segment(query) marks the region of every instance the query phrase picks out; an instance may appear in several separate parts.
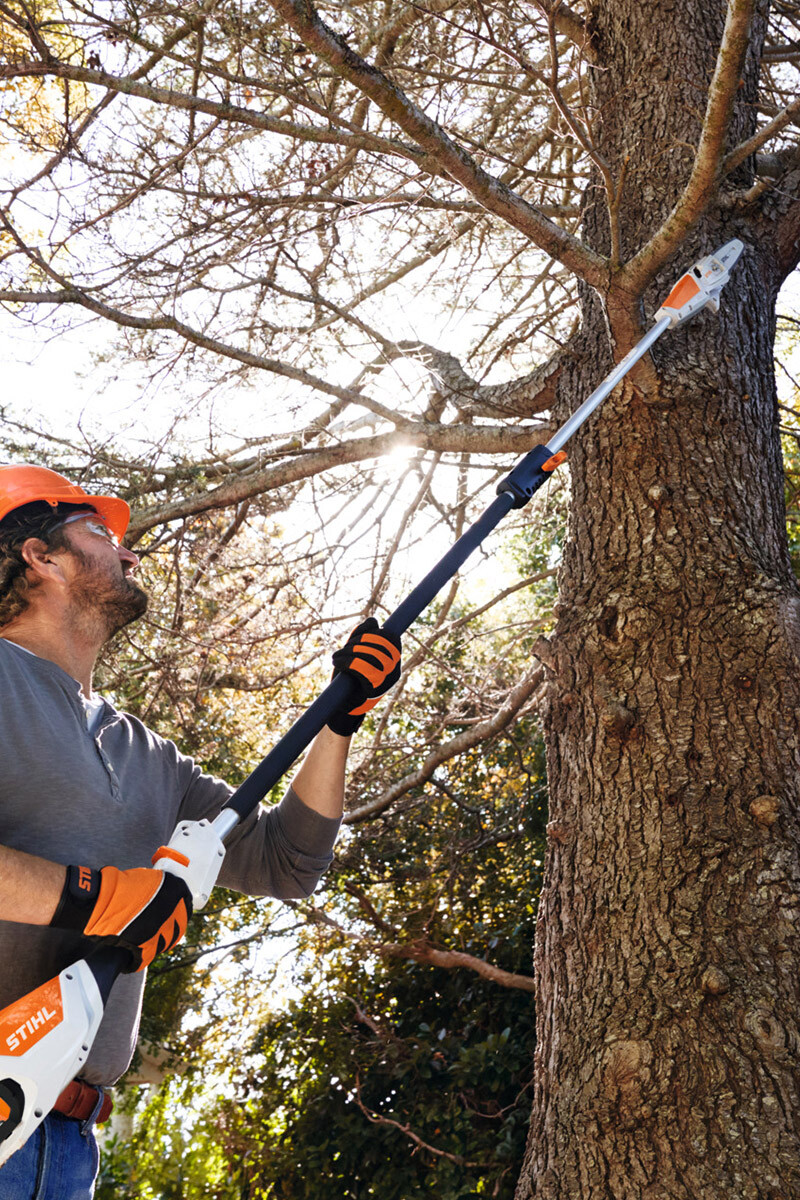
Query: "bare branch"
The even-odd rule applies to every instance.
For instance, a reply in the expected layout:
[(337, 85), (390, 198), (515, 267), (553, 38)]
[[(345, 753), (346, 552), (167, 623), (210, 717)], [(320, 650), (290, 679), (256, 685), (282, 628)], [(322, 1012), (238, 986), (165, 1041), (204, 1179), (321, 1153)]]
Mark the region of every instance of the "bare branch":
[(498, 733), (510, 723), (541, 684), (544, 678), (543, 670), (538, 663), (508, 695), (507, 700), (491, 719), (476, 724), (435, 749), (429, 754), (420, 768), (404, 777), (388, 788), (377, 798), (360, 807), (350, 810), (345, 814), (344, 824), (354, 825), (383, 812), (402, 796), (426, 783), (438, 766), (480, 742)]
[(368, 64), (349, 47), (346, 42), (322, 21), (308, 0), (270, 0), (271, 5), (312, 51), (328, 63), (338, 73), (356, 86), (421, 147), (439, 167), (468, 190), (489, 211), (523, 232), (537, 245), (595, 287), (602, 287), (607, 279), (606, 263), (603, 258), (543, 216), (538, 209), (481, 168), (470, 155), (454, 143), (439, 125), (425, 114), (382, 72)]
[(800, 115), (800, 97), (780, 111), (767, 125), (761, 128), (750, 138), (738, 146), (725, 157), (722, 166), (723, 173), (729, 174), (744, 162), (751, 155), (755, 153), (769, 140), (795, 121)]
[(385, 1125), (397, 1129), (419, 1147), (438, 1157), (444, 1158), (465, 1169), (485, 1169), (490, 1164), (468, 1161), (462, 1156), (453, 1154), (435, 1147), (426, 1142), (407, 1125), (402, 1124), (394, 1119), (383, 1116), (367, 1108), (361, 1099), (360, 1080), (357, 1073), (356, 1078), (356, 1096), (358, 1107), (371, 1123)]
[(454, 404), (462, 415), (486, 415), (527, 417), (552, 408), (561, 372), (569, 355), (566, 349), (559, 352), (525, 376), (505, 383), (490, 385), (481, 384), (469, 376), (458, 359), (453, 355), (421, 343), (398, 343), (398, 348), (409, 353), (416, 353), (430, 368), (434, 378), (434, 391), (444, 399)]
[[(507, 971), (473, 955), (459, 951), (439, 950), (424, 938), (412, 941), (391, 943), (375, 942), (344, 926), (322, 909), (314, 907), (304, 910), (294, 903), (287, 902), (288, 906), (303, 912), (309, 923), (318, 925), (334, 930), (348, 941), (361, 943), (367, 952), (390, 958), (399, 958), (449, 970), (465, 968), (502, 987), (530, 992), (534, 991), (534, 981), (532, 977)], [(378, 919), (377, 927), (385, 929), (386, 923)]]
[(435, 948), (424, 940), (411, 943), (382, 944), (378, 952), (389, 957), (406, 959), (446, 969), (462, 968), (470, 970), (491, 982), (504, 987), (531, 992), (535, 990), (534, 978), (506, 971), (472, 955), (457, 951), (445, 951)]
[(398, 447), (413, 446), (440, 452), (505, 453), (520, 454), (543, 442), (550, 429), (477, 426), (436, 426), (420, 423), (405, 426), (401, 431), (346, 441), (324, 449), (298, 452), (295, 459), (243, 476), (233, 470), (226, 482), (209, 491), (133, 514), (128, 537), (133, 545), (147, 530), (161, 524), (238, 504), (244, 500), (313, 476), (337, 466), (379, 457)]
[[(309, 143), (337, 145), (394, 154), (421, 164), (426, 157), (423, 153), (398, 141), (360, 132), (349, 132), (346, 127), (337, 131), (320, 126), (309, 126), (287, 121), (224, 101), (218, 101), (141, 82), (137, 77), (139, 73), (118, 77), (104, 72), (57, 61), (11, 63), (0, 67), (0, 80), (30, 77), (51, 77), (82, 82), (104, 88), (111, 94), (132, 96), (174, 109), (210, 115), (229, 122)], [(437, 171), (434, 164), (425, 164), (428, 171)]]
[[(174, 317), (166, 316), (138, 317), (108, 305), (69, 285), (67, 281), (53, 273), (64, 285), (62, 290), (52, 292), (42, 291), (32, 292), (12, 290), (0, 291), (0, 303), (12, 303), (62, 305), (77, 305), (105, 318), (122, 327), (145, 331), (164, 331), (176, 333), (187, 342), (249, 367), (268, 371), (300, 383), (348, 402), (359, 403), (364, 401), (357, 391), (335, 385), (300, 368), (241, 349), (206, 335)], [(0, 221), (8, 230), (8, 226), (0, 213)]]
[(597, 61), (585, 21), (576, 13), (566, 5), (561, 3), (557, 0), (542, 0), (541, 7), (548, 15), (557, 33), (573, 42), (582, 52), (587, 61), (592, 62)]
[(633, 298), (640, 296), (648, 283), (675, 252), (705, 211), (715, 194), (724, 170), (724, 146), (750, 35), (750, 25), (756, 0), (729, 0), (724, 30), (710, 87), (704, 120), (692, 170), (683, 193), (660, 228), (643, 248), (618, 272), (614, 289)]

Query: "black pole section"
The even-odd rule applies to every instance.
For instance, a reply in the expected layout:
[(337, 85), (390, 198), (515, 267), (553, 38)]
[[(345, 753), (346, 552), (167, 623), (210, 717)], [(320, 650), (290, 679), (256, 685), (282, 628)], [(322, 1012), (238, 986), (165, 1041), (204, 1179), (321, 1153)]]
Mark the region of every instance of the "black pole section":
[(497, 497), (476, 522), (459, 538), (434, 567), (390, 615), (384, 623), (384, 627), (390, 632), (398, 636), (402, 635), (427, 607), (438, 593), (453, 577), (466, 560), (503, 518), (514, 505), (513, 495), (506, 492)]
[[(552, 455), (546, 446), (536, 446), (498, 486), (498, 496), (385, 621), (384, 628), (398, 636), (405, 632), (512, 507), (522, 507), (536, 490), (551, 476), (540, 468)], [(325, 725), (331, 716), (343, 706), (356, 689), (355, 683), (346, 676), (338, 674), (233, 794), (225, 807), (233, 809), (242, 818), (248, 815), (274, 786)]]
[(224, 809), (232, 808), (242, 819), (250, 813), (279, 780), (325, 725), (330, 717), (343, 706), (352, 694), (355, 705), (358, 692), (357, 683), (345, 675), (337, 675), (232, 795)]

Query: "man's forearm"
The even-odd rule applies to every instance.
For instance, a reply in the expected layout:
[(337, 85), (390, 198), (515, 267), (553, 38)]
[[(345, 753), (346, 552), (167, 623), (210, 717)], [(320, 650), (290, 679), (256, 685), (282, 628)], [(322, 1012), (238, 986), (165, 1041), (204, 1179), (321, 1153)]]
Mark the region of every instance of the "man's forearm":
[(345, 767), (351, 738), (340, 736), (325, 727), (314, 740), (293, 781), (293, 788), (304, 804), (326, 817), (341, 818), (343, 811), (345, 775)]
[(59, 864), (0, 845), (0, 920), (4, 920), (37, 925), (49, 925), (61, 897), (66, 877), (66, 868)]

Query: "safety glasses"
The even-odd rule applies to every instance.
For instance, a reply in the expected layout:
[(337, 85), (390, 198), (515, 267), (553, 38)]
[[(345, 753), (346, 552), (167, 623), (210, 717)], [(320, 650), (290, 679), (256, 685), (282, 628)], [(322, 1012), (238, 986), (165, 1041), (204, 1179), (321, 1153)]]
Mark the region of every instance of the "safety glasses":
[(62, 527), (78, 521), (84, 521), (86, 529), (110, 542), (115, 548), (119, 548), (119, 539), (106, 525), (103, 517), (98, 514), (77, 513), (68, 517), (61, 523)]

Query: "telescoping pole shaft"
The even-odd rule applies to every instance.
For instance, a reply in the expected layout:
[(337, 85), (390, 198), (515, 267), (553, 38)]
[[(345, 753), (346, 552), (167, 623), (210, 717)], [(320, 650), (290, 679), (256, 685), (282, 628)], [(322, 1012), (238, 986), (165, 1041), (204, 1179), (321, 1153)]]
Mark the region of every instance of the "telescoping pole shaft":
[(670, 326), (671, 322), (669, 316), (663, 316), (656, 323), (558, 430), (548, 441), (547, 445), (552, 454), (557, 453), (583, 424), (587, 418), (607, 397), (630, 370), (645, 354)]
[[(562, 447), (668, 328), (680, 325), (707, 306), (717, 312), (720, 293), (745, 246), (735, 238), (713, 254), (704, 257), (679, 279), (655, 316), (655, 324), (545, 444), (533, 448), (498, 485), (498, 497), (389, 616), (384, 626), (397, 635), (404, 633), (511, 508), (523, 507), (565, 457)], [(347, 676), (339, 675), (333, 680), (236, 791), (213, 825), (221, 839), (262, 800), (333, 715), (354, 693), (355, 686)]]
[[(279, 741), (232, 796), (214, 823), (219, 836), (224, 837), (272, 788), (328, 721), (351, 697), (356, 702), (357, 686), (348, 676), (339, 674), (333, 680)], [(478, 520), (472, 525), (384, 622), (384, 627), (398, 636), (405, 632), (481, 543), (514, 505), (514, 496), (505, 491), (493, 501)]]
[[(390, 615), (384, 624), (391, 633), (402, 635), (457, 572), (466, 560), (511, 509), (522, 507), (547, 480), (557, 462), (551, 463), (555, 455), (671, 324), (670, 318), (664, 315), (644, 336), (551, 438), (545, 446), (534, 447), (498, 486), (498, 495), (483, 513)], [(347, 676), (339, 675), (330, 683), (235, 792), (213, 824), (219, 835), (224, 838), (242, 817), (247, 815), (274, 786), (332, 716), (356, 692), (356, 686)]]

